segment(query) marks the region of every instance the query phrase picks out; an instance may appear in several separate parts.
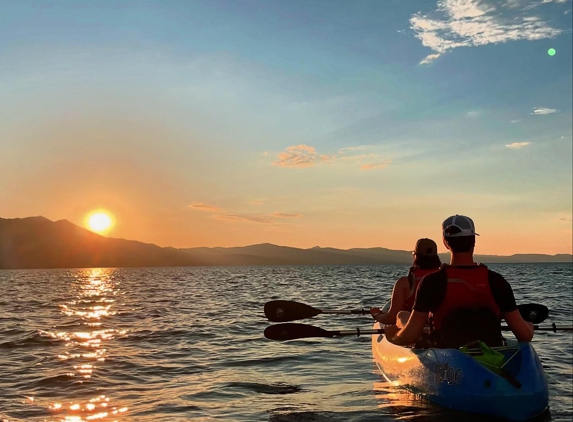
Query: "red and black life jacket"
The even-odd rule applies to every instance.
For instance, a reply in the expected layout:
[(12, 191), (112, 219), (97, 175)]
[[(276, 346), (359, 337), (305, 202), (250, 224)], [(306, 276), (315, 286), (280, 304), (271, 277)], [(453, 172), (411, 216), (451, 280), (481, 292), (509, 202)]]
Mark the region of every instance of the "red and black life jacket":
[(408, 278), (410, 285), (410, 295), (406, 299), (402, 307), (402, 310), (411, 312), (415, 301), (415, 297), (416, 291), (421, 279), (426, 275), (436, 271), (440, 268), (439, 267), (431, 269), (422, 269), (412, 266), (409, 271)]
[(462, 309), (486, 309), (491, 311), (496, 317), (501, 318), (500, 310), (490, 289), (488, 273), (488, 269), (484, 264), (479, 264), (472, 268), (459, 268), (454, 266), (446, 265), (442, 267), (441, 271), (445, 271), (447, 280), (446, 293), (442, 302), (436, 310), (431, 313), (432, 326), (434, 330), (439, 330), (442, 326), (446, 317), (453, 312)]

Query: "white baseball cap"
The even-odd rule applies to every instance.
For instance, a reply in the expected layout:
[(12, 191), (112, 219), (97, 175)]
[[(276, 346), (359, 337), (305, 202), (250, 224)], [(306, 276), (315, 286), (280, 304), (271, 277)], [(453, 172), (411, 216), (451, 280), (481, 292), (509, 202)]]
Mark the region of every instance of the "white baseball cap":
[(442, 224), (443, 234), (444, 237), (459, 237), (479, 235), (480, 234), (475, 233), (475, 227), (474, 223), (472, 219), (468, 217), (456, 214), (455, 216), (451, 216), (446, 219)]

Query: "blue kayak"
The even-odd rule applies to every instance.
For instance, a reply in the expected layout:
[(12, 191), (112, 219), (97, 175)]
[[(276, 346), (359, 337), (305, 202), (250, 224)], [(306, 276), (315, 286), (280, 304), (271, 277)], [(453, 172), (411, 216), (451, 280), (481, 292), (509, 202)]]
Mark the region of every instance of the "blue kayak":
[[(396, 386), (404, 387), (442, 406), (460, 411), (483, 414), (515, 421), (523, 421), (534, 417), (544, 412), (548, 406), (548, 385), (541, 363), (531, 343), (514, 341), (506, 346), (493, 349), (504, 355), (504, 362), (500, 370), (491, 370), (473, 357), (471, 353), (480, 354), (470, 350), (465, 353), (457, 349), (413, 349), (392, 344), (382, 335), (372, 335), (372, 352), (375, 361), (385, 379)], [(380, 329), (380, 323), (375, 323), (373, 328)]]

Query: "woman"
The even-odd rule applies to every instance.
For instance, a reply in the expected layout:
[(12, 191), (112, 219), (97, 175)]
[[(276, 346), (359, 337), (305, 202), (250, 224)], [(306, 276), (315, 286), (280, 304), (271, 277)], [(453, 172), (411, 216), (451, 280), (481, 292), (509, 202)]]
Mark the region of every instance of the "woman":
[(439, 269), (442, 264), (437, 253), (437, 245), (433, 240), (426, 238), (422, 238), (417, 241), (413, 255), (414, 259), (412, 267), (410, 268), (408, 276), (399, 278), (395, 284), (392, 293), (390, 309), (387, 311), (382, 311), (378, 308), (371, 308), (370, 313), (374, 319), (384, 325), (391, 325), (396, 324), (400, 329), (404, 326), (408, 320), (414, 304), (416, 290), (422, 277)]

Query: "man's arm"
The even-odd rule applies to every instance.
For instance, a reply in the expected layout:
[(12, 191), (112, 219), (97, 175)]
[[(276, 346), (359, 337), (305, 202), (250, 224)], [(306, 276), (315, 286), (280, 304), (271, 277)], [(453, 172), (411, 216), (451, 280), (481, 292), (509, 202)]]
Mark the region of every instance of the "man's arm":
[(534, 332), (533, 324), (525, 321), (518, 310), (513, 292), (511, 286), (504, 277), (497, 273), (489, 270), (489, 280), (492, 293), (499, 307), (503, 317), (511, 330), (516, 337), (518, 341), (529, 341), (533, 338)]
[(411, 314), (409, 319), (406, 325), (392, 337), (388, 337), (389, 341), (395, 344), (400, 345), (409, 345), (415, 343), (421, 336), (428, 319), (428, 312), (420, 312), (414, 310)]
[(525, 321), (518, 310), (515, 311), (503, 313), (503, 317), (507, 323), (509, 327), (519, 342), (520, 341), (529, 342), (533, 338), (534, 332), (533, 324)]

